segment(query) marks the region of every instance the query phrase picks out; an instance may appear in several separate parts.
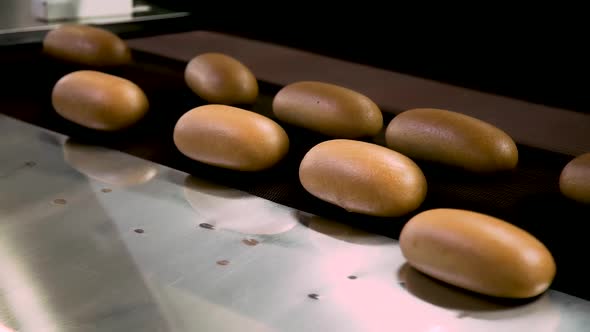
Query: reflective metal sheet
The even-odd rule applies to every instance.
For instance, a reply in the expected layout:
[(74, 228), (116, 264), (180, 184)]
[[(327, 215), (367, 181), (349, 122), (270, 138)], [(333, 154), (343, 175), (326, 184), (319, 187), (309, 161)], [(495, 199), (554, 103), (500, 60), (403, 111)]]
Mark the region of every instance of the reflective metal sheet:
[[(31, 0), (3, 0), (0, 4), (0, 35), (29, 32), (42, 31), (47, 31), (56, 27), (63, 23), (63, 20), (47, 21), (39, 19), (33, 16)], [(67, 22), (72, 22), (86, 24), (105, 24), (128, 23), (140, 22), (144, 21), (175, 18), (188, 16), (189, 12), (175, 12), (147, 4), (143, 1), (134, 0), (134, 5), (133, 14), (129, 16), (99, 17), (72, 19)]]
[(199, 178), (115, 151), (80, 144), (66, 137), (0, 115), (0, 265), (0, 331), (361, 331), (581, 331), (590, 326), (590, 302), (552, 290), (528, 303), (509, 303), (492, 301), (448, 287), (422, 275), (406, 265), (395, 240), (363, 232), (337, 222), (288, 208), (239, 191), (219, 186)]

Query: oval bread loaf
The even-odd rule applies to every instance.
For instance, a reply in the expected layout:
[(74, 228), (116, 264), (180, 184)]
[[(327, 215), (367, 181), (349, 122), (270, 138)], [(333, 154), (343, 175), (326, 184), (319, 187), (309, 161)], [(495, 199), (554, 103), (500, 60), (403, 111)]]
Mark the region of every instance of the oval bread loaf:
[(289, 148), (289, 139), (282, 127), (272, 120), (262, 115), (236, 107), (224, 105), (211, 104), (195, 108), (184, 114), (178, 121), (174, 129), (174, 142), (181, 153), (192, 159), (214, 166), (243, 171), (258, 171), (272, 167), (285, 156)]
[(112, 131), (126, 128), (134, 124), (144, 117), (148, 110), (149, 104), (147, 97), (139, 86), (129, 80), (116, 76), (96, 71), (86, 70), (81, 70), (64, 75), (55, 85), (52, 92), (52, 104), (57, 113), (68, 120), (88, 128), (106, 131)]
[(186, 66), (184, 76), (187, 84), (191, 90), (201, 98), (210, 103), (215, 104), (235, 105), (244, 104), (251, 104), (255, 102), (257, 98), (259, 90), (257, 80), (253, 73), (242, 63), (236, 59), (226, 54), (210, 52), (198, 55), (191, 60)]
[(378, 106), (367, 97), (353, 90), (332, 84), (312, 81), (302, 81), (287, 85), (280, 90), (274, 98), (272, 106), (275, 116), (281, 121), (335, 138), (344, 138), (351, 139), (374, 136), (382, 129), (383, 123), (382, 113)]
[(305, 155), (300, 165), (299, 173), (300, 181), (304, 188), (314, 196), (352, 212), (375, 216), (390, 217), (401, 216), (418, 208), (425, 198), (427, 189), (426, 179), (417, 165), (410, 159), (394, 151), (375, 144), (359, 141), (344, 139), (334, 139), (317, 144)]
[(482, 173), (509, 170), (517, 167), (518, 157), (517, 146), (510, 136), (498, 128), (490, 124), (475, 118), (460, 113), (439, 109), (420, 108), (408, 110), (397, 115), (388, 125), (386, 131), (386, 145), (390, 148), (416, 160), (426, 160), (464, 169), (469, 171)]
[(126, 64), (131, 61), (131, 52), (129, 47), (119, 36), (105, 29), (79, 24), (65, 24), (48, 32), (43, 41), (43, 50), (44, 54), (63, 61), (97, 67), (116, 66)]
[(565, 166), (560, 175), (559, 184), (562, 194), (571, 199), (586, 204), (590, 204), (590, 153), (586, 153), (581, 155), (580, 155), (573, 159)]
[(490, 296), (512, 298), (528, 298), (536, 296), (548, 289), (556, 274), (556, 266), (552, 255), (544, 245), (529, 233), (505, 221), (476, 212), (453, 209), (433, 209), (418, 214), (408, 221), (402, 230), (399, 241), (402, 253), (412, 267), (434, 278), (465, 289)]

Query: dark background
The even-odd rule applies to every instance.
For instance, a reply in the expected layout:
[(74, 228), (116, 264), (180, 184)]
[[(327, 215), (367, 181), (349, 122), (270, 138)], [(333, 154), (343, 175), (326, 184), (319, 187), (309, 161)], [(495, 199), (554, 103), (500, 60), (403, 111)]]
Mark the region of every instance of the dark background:
[(549, 9), (541, 14), (536, 12), (537, 8), (525, 8), (518, 11), (514, 8), (433, 8), (431, 3), (418, 10), (408, 10), (395, 3), (374, 3), (360, 2), (327, 6), (322, 3), (281, 2), (269, 7), (254, 6), (250, 3), (240, 6), (232, 2), (207, 3), (184, 0), (153, 0), (152, 2), (166, 8), (191, 11), (194, 16), (190, 19), (195, 28), (211, 29), (303, 49), (343, 59), (484, 91), (508, 96), (548, 105), (586, 112), (590, 100), (587, 93), (588, 59), (587, 45), (589, 28), (585, 18), (576, 16), (581, 12), (572, 7), (562, 14), (559, 7)]

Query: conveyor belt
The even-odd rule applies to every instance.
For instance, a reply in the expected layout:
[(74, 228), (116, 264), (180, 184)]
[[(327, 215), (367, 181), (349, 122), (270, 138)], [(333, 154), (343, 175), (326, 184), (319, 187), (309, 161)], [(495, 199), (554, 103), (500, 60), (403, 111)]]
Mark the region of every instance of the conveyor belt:
[[(183, 79), (184, 62), (164, 58), (136, 51), (134, 64), (110, 72), (133, 80), (145, 90), (150, 100), (151, 108), (149, 115), (136, 126), (122, 133), (96, 133), (67, 122), (56, 115), (50, 104), (50, 91), (56, 80), (64, 74), (77, 68), (54, 62), (39, 55), (39, 44), (3, 50), (0, 56), (4, 68), (4, 81), (9, 84), (0, 93), (0, 108), (5, 114), (70, 136), (80, 142), (101, 145), (115, 149), (265, 198), (274, 202), (362, 228), (369, 231), (396, 239), (404, 222), (415, 213), (401, 218), (376, 218), (347, 213), (315, 198), (306, 192), (299, 183), (297, 173), (300, 160), (309, 148), (327, 138), (285, 125), (291, 139), (291, 149), (287, 158), (273, 169), (258, 173), (243, 173), (219, 169), (189, 160), (178, 152), (172, 142), (173, 126), (181, 114), (203, 103), (185, 85)], [(418, 212), (428, 208), (447, 207), (470, 209), (503, 218), (529, 231), (545, 243), (554, 255), (558, 265), (558, 273), (553, 288), (576, 296), (590, 299), (590, 271), (582, 267), (590, 215), (590, 207), (572, 202), (561, 196), (558, 190), (558, 178), (562, 168), (573, 156), (519, 144), (520, 162), (517, 171), (491, 176), (479, 177), (428, 163), (418, 162), (427, 176), (429, 187), (428, 197)], [(280, 86), (261, 81), (261, 95), (253, 110), (272, 117), (270, 106), (272, 98)], [(387, 122), (395, 113), (386, 113)]]

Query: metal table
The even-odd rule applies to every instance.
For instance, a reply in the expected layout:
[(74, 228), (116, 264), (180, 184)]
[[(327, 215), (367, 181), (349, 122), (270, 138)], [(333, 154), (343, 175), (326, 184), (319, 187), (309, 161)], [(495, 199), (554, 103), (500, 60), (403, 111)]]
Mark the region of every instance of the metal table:
[(426, 277), (406, 266), (396, 240), (360, 231), (341, 223), (305, 213), (117, 151), (78, 143), (63, 135), (0, 115), (0, 223), (0, 331), (86, 331), (438, 331), (587, 331), (590, 324), (590, 302), (553, 290), (532, 301), (515, 303), (493, 301), (449, 287)]
[(72, 23), (89, 24), (107, 26), (114, 32), (119, 34), (137, 30), (135, 25), (144, 24), (151, 22), (160, 22), (160, 31), (164, 30), (167, 26), (174, 25), (177, 20), (188, 17), (190, 13), (173, 11), (155, 6), (145, 1), (134, 1), (134, 7), (133, 14), (129, 16), (124, 16), (84, 18), (54, 21), (45, 21), (35, 18), (31, 12), (31, 0), (3, 0), (0, 6), (0, 46), (29, 43), (38, 42), (42, 41), (45, 34), (49, 31), (64, 23)]

